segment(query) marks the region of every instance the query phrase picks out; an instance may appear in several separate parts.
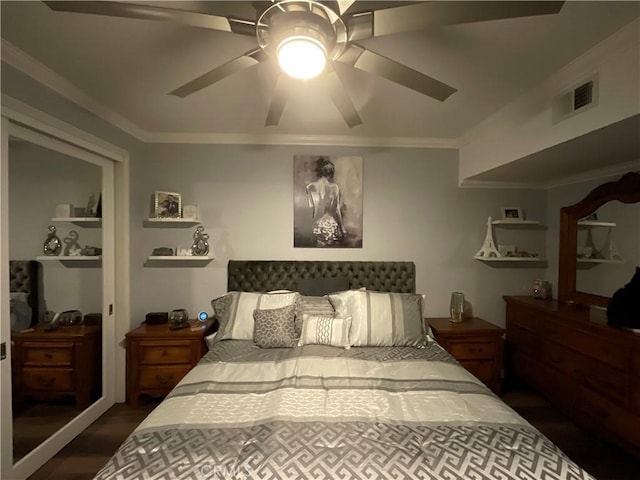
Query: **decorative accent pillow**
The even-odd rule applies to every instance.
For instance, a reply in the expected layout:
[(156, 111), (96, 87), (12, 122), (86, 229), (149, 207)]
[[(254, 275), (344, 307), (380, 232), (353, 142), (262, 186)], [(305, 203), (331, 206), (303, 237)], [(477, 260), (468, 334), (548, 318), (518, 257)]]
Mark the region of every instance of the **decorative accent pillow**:
[(21, 331), (30, 327), (32, 315), (32, 308), (27, 304), (28, 292), (10, 292), (10, 327), (12, 331)]
[(351, 318), (346, 316), (342, 318), (338, 317), (318, 315), (305, 315), (303, 317), (303, 323), (301, 335), (298, 341), (299, 346), (310, 344), (328, 345), (350, 349), (351, 344), (350, 340)]
[(296, 300), (295, 307), (295, 327), (298, 338), (302, 332), (303, 315), (307, 314), (308, 315), (335, 316), (335, 312), (332, 304), (326, 296), (322, 297), (314, 296), (299, 295)]
[(254, 342), (259, 346), (263, 348), (287, 348), (296, 346), (298, 338), (295, 331), (294, 325), (295, 305), (290, 305), (281, 308), (269, 309), (264, 310), (258, 309), (254, 310), (253, 316), (255, 323), (253, 338)]
[(295, 304), (298, 292), (281, 293), (230, 292), (211, 301), (215, 315), (219, 322), (219, 331), (212, 341), (216, 342), (224, 339), (253, 340), (254, 328), (254, 321), (253, 312), (257, 309), (264, 310), (278, 308)]
[(330, 301), (334, 306), (337, 316), (341, 317), (348, 316), (352, 317), (351, 341), (353, 346), (423, 346), (427, 340), (424, 323), (424, 301), (422, 295), (405, 293), (393, 293), (357, 290), (350, 290), (329, 295)]

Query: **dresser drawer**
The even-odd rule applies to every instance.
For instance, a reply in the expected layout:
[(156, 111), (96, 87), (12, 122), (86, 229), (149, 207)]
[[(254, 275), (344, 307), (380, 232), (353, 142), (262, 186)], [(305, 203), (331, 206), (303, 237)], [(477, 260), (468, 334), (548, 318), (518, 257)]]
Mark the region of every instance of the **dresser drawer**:
[(149, 343), (141, 343), (139, 348), (140, 362), (141, 365), (158, 364), (191, 364), (192, 355), (191, 350), (191, 344), (188, 342), (170, 344), (162, 343), (155, 344)]
[(172, 388), (192, 369), (191, 365), (187, 365), (183, 366), (174, 366), (158, 368), (150, 367), (140, 367), (140, 388), (145, 389), (159, 389)]
[(450, 345), (450, 352), (457, 360), (489, 359), (493, 359), (496, 354), (496, 347), (494, 342), (488, 342), (452, 342)]
[(509, 322), (522, 328), (532, 332), (537, 332), (540, 330), (542, 321), (541, 320), (536, 312), (532, 310), (518, 308), (508, 305), (507, 310), (507, 315)]
[(537, 352), (539, 348), (540, 342), (539, 336), (534, 332), (525, 328), (518, 324), (512, 324), (509, 320), (506, 329), (506, 338), (508, 342), (515, 345), (521, 349), (533, 353)]
[(630, 360), (630, 351), (628, 345), (607, 339), (579, 330), (572, 326), (560, 323), (551, 318), (545, 322), (544, 331), (546, 338), (564, 346), (568, 347), (582, 354), (596, 359), (621, 370), (627, 370)]
[(460, 362), (462, 366), (477, 378), (483, 382), (489, 382), (494, 380), (494, 365), (493, 361), (480, 361), (465, 360)]
[(73, 387), (72, 369), (52, 369), (24, 368), (22, 372), (22, 380), (25, 387), (32, 391), (71, 391)]
[(631, 386), (631, 410), (638, 415), (640, 415), (640, 379), (634, 379), (634, 380)]
[(23, 346), (24, 352), (24, 357), (23, 364), (31, 366), (71, 366), (73, 363), (73, 343), (63, 344), (57, 344), (29, 342), (25, 342)]
[(627, 406), (630, 388), (630, 378), (622, 372), (551, 342), (544, 342), (542, 348), (542, 358), (552, 366), (564, 374), (569, 378), (589, 388), (614, 401), (619, 405), (625, 407)]
[(587, 391), (580, 391), (580, 397), (576, 403), (575, 407), (580, 414), (579, 421), (590, 428), (597, 427), (605, 431), (617, 439), (631, 451), (640, 452), (640, 437), (637, 432), (640, 431), (640, 416), (635, 415), (613, 403), (594, 393)]
[(636, 348), (635, 343), (631, 354), (631, 368), (630, 372), (639, 378), (640, 378), (640, 348)]

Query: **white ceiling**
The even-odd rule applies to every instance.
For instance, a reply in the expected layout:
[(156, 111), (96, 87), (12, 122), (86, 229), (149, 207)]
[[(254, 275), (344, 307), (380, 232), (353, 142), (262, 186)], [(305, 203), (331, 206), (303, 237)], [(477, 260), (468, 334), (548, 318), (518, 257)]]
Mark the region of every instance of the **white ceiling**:
[[(254, 39), (234, 34), (161, 22), (81, 14), (53, 12), (41, 2), (1, 1), (2, 38), (61, 76), (107, 108), (148, 134), (215, 134), (329, 136), (350, 136), (364, 138), (457, 140), (483, 120), (640, 15), (639, 2), (566, 2), (559, 14), (440, 27), (416, 33), (399, 34), (366, 40), (368, 48), (436, 78), (458, 89), (448, 100), (440, 102), (376, 76), (348, 67), (341, 70), (347, 91), (364, 121), (362, 125), (349, 129), (325, 92), (322, 78), (297, 84), (291, 93), (278, 127), (265, 127), (264, 123), (276, 76), (268, 64), (260, 64), (229, 77), (184, 99), (167, 95), (171, 90), (255, 47)], [(203, 2), (178, 2), (186, 8)]]

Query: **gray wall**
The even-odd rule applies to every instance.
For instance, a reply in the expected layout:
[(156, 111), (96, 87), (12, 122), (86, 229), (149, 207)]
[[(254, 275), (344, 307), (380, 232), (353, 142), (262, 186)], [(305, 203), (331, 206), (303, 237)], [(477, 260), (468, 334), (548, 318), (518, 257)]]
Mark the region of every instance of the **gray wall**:
[[(191, 312), (211, 311), (210, 300), (226, 292), (226, 265), (229, 259), (388, 260), (405, 260), (416, 262), (418, 291), (427, 295), (427, 315), (447, 316), (451, 291), (463, 291), (472, 306), (474, 314), (494, 323), (504, 325), (504, 308), (501, 296), (507, 294), (529, 294), (534, 279), (544, 277), (544, 270), (521, 268), (493, 268), (472, 258), (483, 243), (488, 215), (498, 218), (501, 206), (520, 206), (533, 218), (545, 221), (545, 192), (517, 190), (461, 189), (457, 187), (457, 153), (451, 150), (320, 147), (180, 145), (155, 144), (147, 146), (143, 160), (132, 163), (131, 179), (132, 297), (133, 322), (141, 320), (146, 312), (185, 308)], [(357, 155), (363, 157), (363, 190), (364, 230), (362, 249), (293, 249), (293, 158), (295, 154)], [(189, 246), (194, 228), (144, 228), (143, 224), (149, 213), (151, 197), (156, 189), (182, 193), (183, 204), (199, 204), (202, 223), (208, 233), (215, 260), (205, 267), (177, 268), (143, 267), (146, 258), (156, 246)], [(497, 232), (501, 242), (544, 253), (544, 231), (510, 231)]]

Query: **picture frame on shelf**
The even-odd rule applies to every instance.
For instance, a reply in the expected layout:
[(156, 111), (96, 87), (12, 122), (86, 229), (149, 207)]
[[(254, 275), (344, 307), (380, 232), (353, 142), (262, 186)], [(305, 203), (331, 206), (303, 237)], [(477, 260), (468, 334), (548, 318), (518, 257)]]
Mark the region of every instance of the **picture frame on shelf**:
[(524, 219), (521, 207), (501, 207), (501, 215), (503, 221), (511, 221), (516, 222), (523, 221)]
[(84, 214), (85, 217), (96, 217), (101, 216), (101, 194), (97, 195), (93, 193), (88, 198)]
[(154, 195), (154, 212), (156, 218), (164, 218), (168, 219), (177, 218), (181, 218), (182, 206), (181, 193), (162, 191), (156, 191)]
[(199, 206), (197, 205), (184, 205), (183, 208), (183, 218), (186, 219), (194, 220), (195, 221), (199, 219)]

